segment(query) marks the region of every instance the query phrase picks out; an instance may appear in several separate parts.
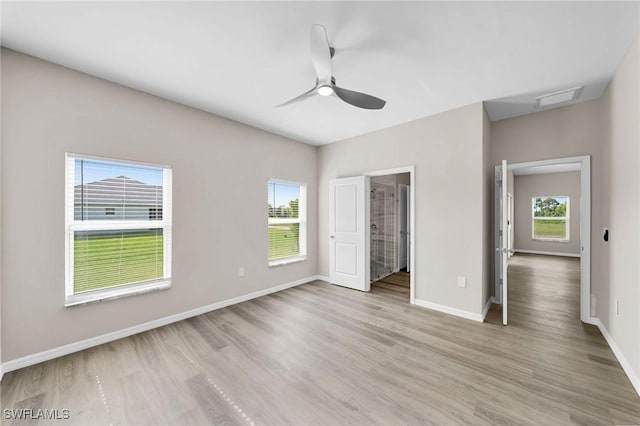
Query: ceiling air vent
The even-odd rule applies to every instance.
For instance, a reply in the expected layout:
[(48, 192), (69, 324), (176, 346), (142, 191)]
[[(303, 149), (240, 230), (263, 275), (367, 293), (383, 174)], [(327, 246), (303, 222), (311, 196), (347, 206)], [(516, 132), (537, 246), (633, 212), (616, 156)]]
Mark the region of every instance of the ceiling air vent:
[(583, 87), (581, 86), (576, 87), (536, 97), (536, 107), (543, 107), (550, 106), (574, 100), (578, 98), (580, 94)]

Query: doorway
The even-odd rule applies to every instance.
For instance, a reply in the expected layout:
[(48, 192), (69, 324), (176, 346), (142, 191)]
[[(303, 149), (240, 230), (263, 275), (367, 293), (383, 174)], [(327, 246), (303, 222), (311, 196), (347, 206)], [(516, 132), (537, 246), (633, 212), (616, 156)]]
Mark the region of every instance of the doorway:
[[(387, 194), (393, 193), (393, 197), (386, 196), (387, 200), (391, 197), (393, 209), (386, 203), (379, 202), (386, 205), (387, 213), (393, 212), (392, 218), (386, 217), (384, 229), (386, 237), (380, 235), (380, 225), (374, 221), (380, 218), (380, 208), (376, 208), (373, 202), (369, 204), (371, 221), (369, 240), (371, 244), (370, 264), (372, 268), (370, 278), (373, 288), (387, 286), (399, 286), (388, 288), (402, 291), (396, 295), (401, 295), (402, 299), (414, 304), (415, 298), (415, 242), (414, 238), (415, 220), (415, 166), (407, 166), (393, 169), (381, 170), (364, 173), (370, 178), (371, 185), (370, 189), (376, 188), (377, 196), (380, 196), (378, 185), (382, 185), (385, 189)], [(408, 295), (400, 288), (408, 286)], [(381, 248), (381, 240), (384, 240), (385, 252)], [(379, 256), (387, 260), (380, 265)], [(373, 272), (380, 272), (379, 278)], [(406, 254), (406, 264), (404, 258)]]
[[(371, 197), (371, 180), (381, 180), (385, 194), (379, 193), (379, 205), (383, 215), (392, 205), (394, 212), (398, 209), (397, 202), (398, 184), (407, 185), (407, 229), (406, 234), (408, 250), (407, 263), (411, 269), (411, 273), (404, 272), (409, 278), (409, 303), (415, 303), (415, 277), (417, 270), (415, 259), (415, 240), (413, 236), (415, 228), (415, 165), (384, 170), (368, 172), (358, 176), (330, 179), (329, 191), (329, 281), (333, 284), (367, 292), (371, 290), (372, 275), (371, 260), (373, 254), (374, 261), (378, 260), (377, 255), (386, 260), (380, 265), (374, 265), (374, 279), (388, 277), (389, 270), (393, 273), (399, 273), (397, 242), (401, 240), (397, 223), (398, 214), (394, 213), (394, 218), (382, 224), (376, 222), (374, 227), (377, 234), (384, 230), (384, 238), (377, 236), (376, 246), (372, 248)], [(393, 188), (388, 188), (390, 176), (394, 178)], [(409, 179), (398, 183), (395, 175), (401, 175), (397, 179)], [(387, 258), (393, 264), (393, 268), (385, 263)], [(386, 240), (391, 239), (396, 241), (395, 245)], [(385, 235), (393, 228), (389, 238)], [(393, 189), (393, 197), (389, 197)], [(389, 204), (389, 198), (394, 202)]]
[[(523, 271), (532, 272), (536, 267), (542, 275), (553, 269), (548, 265), (563, 264), (550, 279), (554, 279), (563, 274), (575, 277), (577, 272), (574, 291), (578, 296), (574, 307), (581, 322), (590, 322), (590, 226), (590, 156), (581, 156), (506, 165), (496, 166), (495, 235), (496, 249), (494, 303), (500, 304), (502, 309), (502, 323), (506, 325), (508, 320), (509, 284), (512, 280), (514, 285), (525, 285), (521, 275)], [(557, 177), (574, 171), (573, 195), (569, 196), (569, 190), (558, 183)], [(533, 301), (527, 298), (527, 288), (513, 288), (521, 296), (512, 301), (521, 309)], [(531, 190), (532, 177), (545, 175), (550, 178), (546, 188)], [(544, 256), (552, 256), (557, 258), (544, 260)], [(520, 179), (520, 184), (516, 184), (516, 179)]]
[(370, 181), (370, 209), (369, 213), (370, 231), (370, 271), (371, 291), (409, 301), (410, 297), (410, 212), (410, 172), (371, 176)]

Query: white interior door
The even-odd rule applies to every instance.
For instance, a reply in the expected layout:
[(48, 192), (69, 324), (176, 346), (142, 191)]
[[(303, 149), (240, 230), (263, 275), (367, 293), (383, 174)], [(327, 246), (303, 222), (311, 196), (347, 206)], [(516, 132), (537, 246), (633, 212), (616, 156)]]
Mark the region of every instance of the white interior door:
[[(508, 207), (509, 211), (508, 216), (508, 243), (507, 247), (509, 251), (508, 252), (508, 258), (512, 258), (514, 251), (514, 198), (512, 192), (507, 192), (508, 196)], [(513, 191), (513, 188), (508, 188), (512, 191)]]
[(407, 217), (407, 239), (406, 243), (407, 249), (407, 267), (406, 265), (407, 272), (411, 272), (411, 231), (412, 233), (411, 224), (411, 193), (410, 186), (407, 186), (407, 191), (406, 195), (407, 199), (406, 201)]
[(398, 268), (408, 268), (409, 239), (408, 236), (409, 211), (408, 198), (408, 186), (400, 184), (399, 187), (399, 201), (398, 205), (399, 229), (398, 262)]
[(329, 240), (330, 282), (339, 285), (363, 291), (370, 291), (370, 243), (369, 220), (370, 187), (369, 178), (364, 176), (330, 180), (329, 204), (330, 208), (329, 221)]
[(509, 204), (508, 195), (509, 191), (507, 173), (507, 161), (503, 159), (501, 167), (501, 191), (500, 195), (501, 199), (500, 218), (501, 226), (500, 243), (499, 252), (501, 260), (502, 292), (502, 303), (503, 325), (507, 325), (508, 315), (508, 275), (509, 239)]

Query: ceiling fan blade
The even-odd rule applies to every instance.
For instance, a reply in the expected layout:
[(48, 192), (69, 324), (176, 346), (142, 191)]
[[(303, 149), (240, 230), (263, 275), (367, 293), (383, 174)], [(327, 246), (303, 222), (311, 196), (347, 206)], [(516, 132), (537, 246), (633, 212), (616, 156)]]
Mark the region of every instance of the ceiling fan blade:
[(310, 44), (312, 60), (320, 83), (328, 83), (331, 81), (332, 73), (331, 52), (325, 28), (321, 25), (315, 24), (311, 26)]
[(334, 85), (333, 88), (336, 95), (345, 102), (360, 108), (369, 109), (382, 109), (387, 102), (383, 100), (370, 95), (338, 87)]
[(276, 107), (280, 107), (284, 106), (301, 101), (310, 97), (316, 94), (317, 86), (310, 90), (281, 104), (277, 105), (276, 106)]

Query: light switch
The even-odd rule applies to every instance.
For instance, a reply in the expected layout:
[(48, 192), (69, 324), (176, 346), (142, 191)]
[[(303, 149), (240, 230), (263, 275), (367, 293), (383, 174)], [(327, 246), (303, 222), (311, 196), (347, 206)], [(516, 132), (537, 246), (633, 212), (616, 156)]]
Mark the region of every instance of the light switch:
[(462, 288), (466, 288), (466, 277), (462, 276), (458, 276), (457, 285)]

